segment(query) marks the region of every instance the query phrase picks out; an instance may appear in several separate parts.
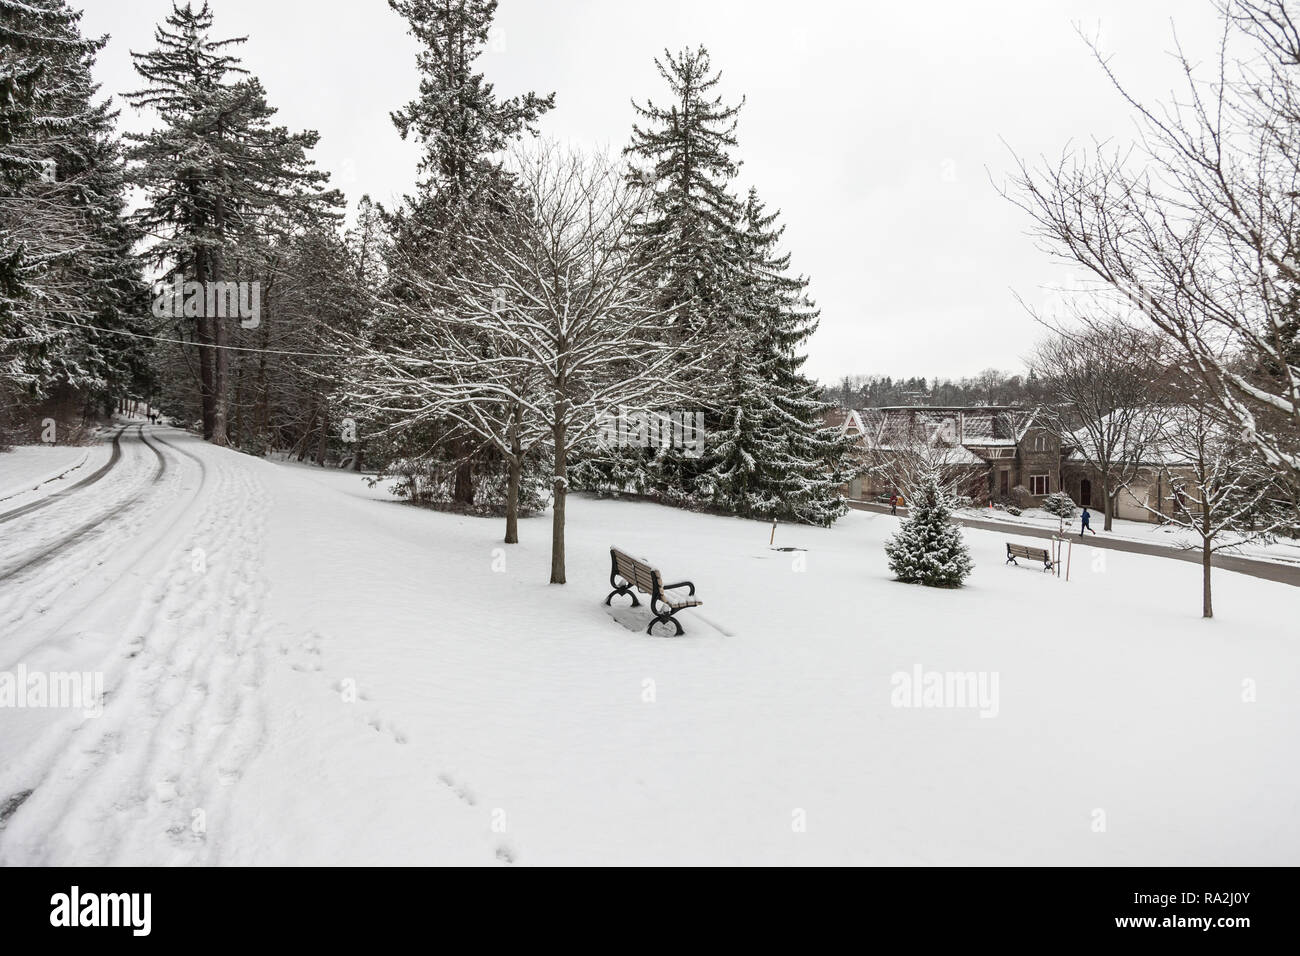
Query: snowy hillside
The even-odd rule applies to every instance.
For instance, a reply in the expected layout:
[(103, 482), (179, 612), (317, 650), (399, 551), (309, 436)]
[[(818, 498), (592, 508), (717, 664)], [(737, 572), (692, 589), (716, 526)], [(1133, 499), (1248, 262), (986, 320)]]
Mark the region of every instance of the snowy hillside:
[[(1004, 535), (966, 530), (976, 567), (965, 588), (949, 592), (892, 582), (882, 549), (898, 518), (853, 512), (829, 530), (781, 525), (772, 551), (767, 524), (580, 497), (569, 500), (568, 585), (547, 586), (549, 521), (523, 520), (519, 546), (500, 545), (501, 522), (416, 509), (348, 473), (271, 463), (210, 446), (176, 429), (126, 428), (120, 464), (102, 479), (96, 497), (71, 496), (0, 525), (0, 670), (103, 672), (103, 714), (36, 708), (9, 710), (0, 740), (0, 864), (439, 863), (1295, 864), (1300, 858), (1295, 728), (1300, 725), (1300, 675), (1294, 667), (1295, 589), (1221, 571), (1216, 620), (1197, 618), (1198, 568), (1182, 562), (1075, 547), (1069, 583), (1028, 567), (1004, 567)], [(647, 637), (644, 611), (606, 610), (611, 543), (652, 560), (673, 580), (693, 579), (705, 606), (682, 612), (685, 637)], [(978, 708), (899, 706), (897, 674), (976, 672), (992, 695)]]

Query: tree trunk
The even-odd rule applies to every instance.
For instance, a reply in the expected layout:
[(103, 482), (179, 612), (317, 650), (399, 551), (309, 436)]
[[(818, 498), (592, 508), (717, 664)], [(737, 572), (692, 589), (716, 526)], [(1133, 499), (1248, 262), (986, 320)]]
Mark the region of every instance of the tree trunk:
[(507, 490), (505, 543), (518, 543), (518, 528), (519, 494), (521, 478), (521, 462), (517, 456), (511, 456), (508, 467), (508, 485)]
[(328, 441), (330, 422), (329, 411), (327, 406), (324, 416), (319, 438), (316, 456), (316, 462), (319, 466), (324, 467), (328, 448)]
[[(229, 339), (229, 318), (209, 317), (213, 333), (214, 348), (213, 365), (213, 431), (210, 442), (220, 446), (230, 445), (227, 426), (228, 351), (225, 347)], [(210, 252), (209, 282), (221, 282), (224, 278), (224, 261), (220, 248)], [(218, 235), (224, 235), (224, 205), (218, 200), (214, 221), (215, 230)], [(205, 313), (207, 299), (205, 288)]]
[(516, 403), (511, 409), (511, 416), (509, 430), (510, 454), (508, 460), (508, 473), (506, 526), (505, 543), (518, 543), (518, 523), (519, 495), (523, 461), (519, 430), (520, 409)]
[(550, 584), (566, 584), (565, 569), (565, 508), (567, 493), (567, 473), (565, 427), (562, 423), (553, 427), (554, 454), (553, 483), (554, 495), (551, 574)]
[(269, 346), (269, 322), (263, 322), (261, 329), (261, 351), (259, 355), (258, 368), (254, 392), (258, 397), (258, 407), (254, 414), (254, 428), (263, 453), (270, 451), (269, 407), (270, 397), (267, 379), (267, 354), (266, 350)]
[(234, 409), (232, 425), (233, 434), (237, 440), (244, 433), (244, 416), (243, 412), (244, 404), (243, 398), (245, 373), (244, 364), (240, 363), (236, 374), (233, 403)]
[[(472, 463), (467, 459), (457, 467), (454, 485), (454, 501), (466, 505), (472, 505), (474, 501), (474, 491), (472, 475)], [(458, 455), (464, 450), (466, 442), (457, 442), (455, 446)]]
[(314, 432), (318, 416), (318, 409), (314, 399), (310, 409), (307, 425), (291, 454), (297, 451), (297, 459), (300, 463), (305, 459), (310, 438)]
[[(215, 424), (214, 409), (214, 357), (215, 349), (211, 347), (214, 341), (213, 320), (206, 313), (206, 303), (200, 308), (196, 323), (196, 337), (199, 344), (200, 389), (202, 428), (205, 440), (211, 440), (214, 433)], [(209, 280), (208, 254), (206, 250), (200, 249), (195, 253), (195, 278), (201, 291)]]
[(1203, 618), (1213, 618), (1211, 583), (1212, 566), (1211, 562), (1212, 550), (1210, 542), (1207, 540), (1203, 542), (1202, 555), (1203, 601)]
[(1118, 492), (1112, 492), (1110, 477), (1109, 473), (1103, 473), (1102, 480), (1104, 499), (1106, 503), (1104, 517), (1104, 530), (1111, 531), (1113, 526), (1113, 517), (1116, 506), (1116, 501), (1118, 496)]

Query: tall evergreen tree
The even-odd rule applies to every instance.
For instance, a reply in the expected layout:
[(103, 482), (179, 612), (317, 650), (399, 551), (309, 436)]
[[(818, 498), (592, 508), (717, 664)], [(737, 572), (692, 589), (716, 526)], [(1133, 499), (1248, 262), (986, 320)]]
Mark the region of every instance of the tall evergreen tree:
[(475, 67), (487, 44), (498, 0), (389, 0), (389, 6), (407, 20), (409, 32), (422, 46), (416, 60), (420, 75), (419, 96), (390, 115), (402, 138), (415, 140), (423, 146), (417, 195), (408, 198), (397, 218), (399, 244), (424, 265), (451, 270), (464, 267), (473, 254), (465, 248), (465, 239), (483, 215), (490, 215), (505, 178), (501, 165), (501, 154), (512, 141), (536, 132), (538, 119), (554, 106), (554, 93), (542, 97), (533, 92), (499, 100), (493, 85)]
[[(713, 69), (708, 51), (702, 46), (673, 53), (667, 50), (654, 62), (668, 89), (668, 100), (631, 104), (638, 118), (623, 154), (630, 159), (629, 180), (652, 188), (650, 211), (640, 231), (657, 247), (667, 248), (670, 254), (651, 279), (657, 291), (656, 307), (671, 314), (665, 334), (685, 338), (701, 334), (720, 342), (736, 334), (735, 276), (740, 264), (736, 257), (741, 206), (730, 188), (740, 164), (731, 155), (736, 146), (737, 117), (745, 101), (728, 106), (717, 92), (722, 73)], [(670, 446), (651, 450), (621, 449), (591, 455), (577, 473), (586, 482), (607, 484), (630, 472), (640, 472), (634, 484), (670, 500), (699, 495), (703, 461), (691, 451)], [(706, 435), (724, 428), (723, 377), (712, 371), (697, 376), (697, 404), (704, 413)]]
[(722, 72), (713, 70), (708, 51), (702, 46), (657, 58), (654, 65), (669, 88), (670, 99), (664, 106), (648, 100), (644, 106), (632, 103), (639, 120), (634, 126), (631, 141), (624, 151), (634, 164), (628, 176), (653, 185), (655, 193), (651, 214), (643, 229), (673, 251), (657, 280), (662, 306), (676, 307), (678, 320), (696, 328), (730, 321), (729, 276), (734, 263), (735, 232), (742, 208), (729, 188), (740, 167), (730, 154), (737, 146), (736, 121), (744, 102), (726, 106), (716, 91)]
[[(497, 0), (388, 0), (391, 8), (407, 20), (409, 32), (421, 45), (416, 62), (421, 75), (418, 96), (391, 116), (400, 135), (423, 145), (417, 191), (387, 218), (392, 238), (388, 266), (389, 293), (401, 307), (383, 311), (372, 328), (370, 345), (380, 348), (438, 340), (439, 330), (413, 326), (413, 315), (431, 316), (454, 304), (447, 285), (481, 267), (468, 237), (483, 234), (503, 213), (502, 197), (510, 195), (510, 177), (502, 168), (503, 151), (514, 141), (536, 134), (539, 119), (554, 106), (554, 93), (543, 96), (530, 92), (502, 99), (476, 65), (489, 40), (489, 32), (497, 7)], [(467, 505), (474, 502), (474, 470), (491, 466), (478, 451), (483, 445), (451, 420), (437, 419), (391, 433), (381, 455), (392, 461), (434, 460), (455, 466), (454, 499)], [(392, 423), (375, 421), (376, 429)]]
[(125, 390), (149, 391), (148, 371), (139, 332), (147, 296), (133, 250), (138, 234), (124, 221), (125, 193), (120, 146), (114, 131), (116, 115), (107, 101), (97, 103), (98, 87), (91, 78), (94, 59), (107, 40), (83, 38), (79, 26), (81, 15), (62, 0), (29, 0), (23, 4), (0, 2), (0, 184), (0, 379), (23, 386), (29, 395), (67, 402), (83, 400), (83, 412)]
[[(205, 284), (228, 281), (228, 262), (239, 234), (256, 234), (263, 223), (294, 210), (306, 212), (338, 205), (338, 194), (321, 192), (328, 175), (315, 169), (308, 155), (320, 137), (313, 130), (294, 133), (271, 123), (277, 111), (268, 104), (262, 83), (245, 71), (230, 50), (247, 38), (213, 39), (213, 17), (206, 0), (199, 8), (173, 0), (173, 10), (155, 32), (155, 49), (143, 54), (133, 53), (136, 71), (148, 85), (126, 97), (135, 107), (153, 109), (162, 125), (148, 134), (130, 137), (135, 182), (144, 188), (148, 200), (137, 215), (142, 229), (160, 240), (149, 251), (169, 279), (183, 277)], [(215, 444), (228, 444), (227, 406), (229, 321), (203, 312), (196, 321), (204, 436)]]
[(818, 314), (806, 293), (807, 278), (790, 274), (790, 255), (779, 250), (784, 227), (776, 225), (780, 213), (768, 213), (756, 190), (751, 188), (740, 217), (732, 299), (741, 340), (729, 368), (723, 431), (712, 441), (707, 478), (715, 503), (744, 516), (781, 517), (827, 526), (846, 510), (838, 488), (845, 479), (851, 440), (824, 425), (824, 415), (833, 405), (821, 398), (821, 388), (800, 371), (806, 357), (800, 351), (817, 326)]

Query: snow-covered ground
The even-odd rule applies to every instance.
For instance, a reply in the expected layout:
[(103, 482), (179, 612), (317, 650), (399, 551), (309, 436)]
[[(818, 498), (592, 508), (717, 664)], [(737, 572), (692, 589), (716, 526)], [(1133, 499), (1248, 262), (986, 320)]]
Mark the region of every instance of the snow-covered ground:
[[(0, 863), (465, 863), (1300, 864), (1300, 768), (1295, 759), (1300, 700), (1295, 588), (1216, 571), (1216, 620), (1199, 620), (1199, 568), (1169, 559), (1075, 547), (1072, 581), (1004, 564), (1004, 534), (965, 530), (977, 567), (966, 589), (938, 592), (890, 581), (881, 546), (899, 519), (854, 511), (829, 530), (781, 526), (771, 551), (768, 524), (687, 513), (643, 503), (571, 499), (567, 586), (548, 586), (549, 516), (522, 521), (520, 545), (501, 545), (502, 522), (421, 510), (396, 501), (353, 474), (261, 461), (211, 447), (175, 429), (128, 429), (121, 460), (85, 502), (75, 495), (0, 526), (0, 670), (103, 672), (106, 697), (100, 717), (66, 709), (0, 710)], [(686, 637), (646, 637), (642, 612), (605, 609), (611, 543), (653, 559), (672, 579), (693, 579), (706, 606), (682, 614)], [(973, 672), (991, 695), (980, 707), (902, 707), (896, 674)]]
[(0, 509), (6, 509), (63, 488), (92, 471), (106, 460), (109, 454), (107, 445), (79, 446), (55, 445), (37, 445), (33, 446), (18, 446), (7, 452), (0, 452)]
[[(1170, 523), (1161, 524), (1116, 518), (1111, 531), (1104, 531), (1104, 515), (1093, 511), (1092, 526), (1095, 532), (1110, 537), (1176, 549), (1200, 549), (1200, 537), (1189, 529)], [(1269, 541), (1238, 539), (1236, 543), (1225, 535), (1215, 543), (1228, 545), (1226, 553), (1252, 558), (1290, 564), (1300, 564), (1300, 541), (1283, 537)], [(1017, 517), (999, 509), (967, 508), (957, 512), (963, 517), (1017, 524), (1054, 531), (1061, 527), (1060, 518), (1041, 509), (1026, 509)], [(1080, 528), (1080, 517), (1077, 511), (1073, 518), (1065, 520), (1064, 526), (1066, 533), (1077, 534)]]

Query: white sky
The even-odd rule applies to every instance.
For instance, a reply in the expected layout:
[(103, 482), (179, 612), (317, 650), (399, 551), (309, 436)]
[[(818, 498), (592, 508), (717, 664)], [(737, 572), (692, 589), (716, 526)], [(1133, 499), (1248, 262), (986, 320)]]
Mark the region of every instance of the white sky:
[[(932, 0), (923, 4), (813, 0), (501, 0), (493, 46), (480, 65), (503, 96), (529, 89), (557, 93), (557, 108), (543, 120), (543, 136), (620, 149), (634, 120), (629, 100), (666, 99), (652, 59), (664, 49), (704, 43), (723, 72), (722, 92), (730, 101), (747, 94), (738, 132), (743, 185), (756, 184), (770, 207), (780, 207), (795, 268), (809, 275), (823, 321), (809, 348), (807, 372), (826, 381), (850, 372), (958, 377), (992, 366), (1016, 370), (1039, 330), (1013, 298), (1013, 290), (1035, 302), (1070, 275), (1033, 247), (1024, 215), (994, 191), (1011, 164), (1004, 141), (1026, 156), (1055, 155), (1070, 141), (1132, 137), (1132, 121), (1074, 29), (1099, 34), (1120, 75), (1145, 97), (1165, 97), (1178, 81), (1169, 56), (1174, 25), (1186, 49), (1211, 57), (1218, 30), (1210, 0)], [(263, 80), (285, 126), (321, 132), (316, 159), (354, 204), (363, 192), (388, 203), (412, 187), (417, 149), (401, 142), (387, 115), (416, 94), (415, 45), (384, 0), (212, 0), (218, 36), (248, 35), (244, 65)], [(151, 48), (153, 25), (170, 11), (170, 0), (83, 0), (87, 33), (112, 35), (97, 70), (106, 94), (138, 89), (128, 51)], [(143, 119), (126, 109), (123, 125), (138, 127)]]

